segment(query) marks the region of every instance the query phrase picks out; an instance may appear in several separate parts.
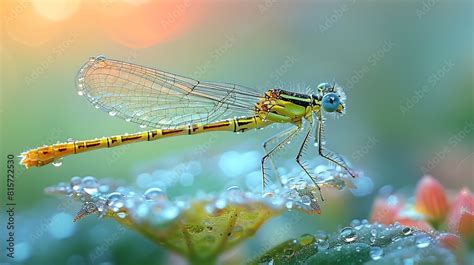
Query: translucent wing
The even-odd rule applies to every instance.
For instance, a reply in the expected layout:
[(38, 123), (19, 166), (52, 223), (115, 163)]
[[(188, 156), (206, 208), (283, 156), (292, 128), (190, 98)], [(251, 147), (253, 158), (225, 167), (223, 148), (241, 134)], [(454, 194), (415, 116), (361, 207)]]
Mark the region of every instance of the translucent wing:
[(78, 94), (83, 95), (95, 106), (110, 114), (139, 124), (157, 128), (164, 127), (168, 128), (191, 123), (207, 123), (235, 116), (250, 115), (254, 110), (255, 104), (262, 95), (246, 87), (230, 84), (203, 82), (161, 71), (125, 62), (110, 59), (100, 56), (91, 58), (80, 70), (77, 78)]

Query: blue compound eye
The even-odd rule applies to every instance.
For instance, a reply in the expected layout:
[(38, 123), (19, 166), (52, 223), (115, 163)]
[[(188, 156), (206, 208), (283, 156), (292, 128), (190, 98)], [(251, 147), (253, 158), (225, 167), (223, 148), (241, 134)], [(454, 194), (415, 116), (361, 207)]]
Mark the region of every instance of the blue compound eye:
[(322, 101), (322, 106), (325, 111), (329, 112), (333, 112), (337, 110), (340, 102), (339, 97), (337, 94), (333, 93), (329, 93), (325, 95), (324, 94)]

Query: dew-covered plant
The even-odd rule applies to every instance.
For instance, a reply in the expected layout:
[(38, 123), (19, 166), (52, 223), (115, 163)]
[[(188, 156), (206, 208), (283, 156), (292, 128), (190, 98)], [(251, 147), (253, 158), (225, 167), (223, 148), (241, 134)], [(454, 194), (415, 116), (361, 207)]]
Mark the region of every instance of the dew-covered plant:
[[(89, 176), (84, 178), (74, 177), (67, 183), (62, 183), (46, 189), (46, 193), (66, 195), (73, 199), (81, 202), (82, 206), (73, 221), (77, 221), (88, 215), (95, 214), (102, 218), (111, 218), (130, 229), (137, 231), (157, 244), (184, 257), (192, 264), (212, 264), (225, 252), (254, 235), (259, 228), (270, 218), (288, 210), (297, 210), (312, 214), (320, 212), (318, 189), (303, 180), (288, 180), (286, 187), (275, 187), (263, 195), (259, 193), (244, 191), (233, 185), (222, 193), (209, 193), (199, 192), (194, 196), (183, 196), (170, 199), (163, 190), (157, 187), (152, 187), (142, 191), (127, 188), (109, 180), (98, 180), (93, 177)], [(328, 169), (318, 180), (319, 186), (323, 188), (343, 188), (348, 177), (338, 171)]]
[[(62, 183), (46, 189), (47, 193), (64, 195), (81, 202), (82, 206), (73, 221), (77, 221), (89, 215), (96, 215), (101, 218), (111, 218), (127, 228), (136, 231), (158, 245), (183, 257), (191, 264), (214, 264), (227, 252), (254, 235), (267, 220), (289, 210), (296, 210), (291, 213), (305, 212), (309, 214), (320, 213), (320, 194), (318, 188), (305, 180), (284, 177), (284, 186), (272, 186), (268, 192), (263, 194), (255, 191), (246, 191), (236, 186), (231, 187), (222, 192), (214, 193), (198, 192), (194, 195), (171, 197), (159, 187), (149, 187), (145, 189), (126, 187), (108, 179), (98, 180), (91, 176), (82, 178), (74, 177), (67, 183)], [(451, 204), (441, 195), (439, 183), (430, 178), (426, 178), (418, 184), (415, 203), (404, 203), (402, 208), (398, 202), (393, 205), (393, 194), (376, 200), (370, 220), (353, 220), (350, 225), (333, 233), (321, 232), (309, 234), (278, 244), (260, 256), (250, 261), (250, 264), (460, 264), (468, 260), (471, 254), (464, 255), (466, 250), (464, 242), (461, 238), (470, 238), (472, 229), (469, 224), (472, 220), (472, 194), (464, 189)], [(318, 166), (316, 181), (323, 190), (330, 188), (341, 190), (347, 187), (352, 189), (356, 186), (351, 177), (337, 169)], [(401, 218), (408, 208), (417, 213), (411, 219)]]
[(459, 264), (455, 254), (449, 249), (443, 246), (442, 241), (451, 236), (447, 234), (429, 234), (423, 231), (398, 224), (389, 225), (375, 224), (369, 224), (367, 220), (359, 221), (354, 219), (350, 226), (345, 227), (334, 233), (328, 234), (324, 232), (318, 232), (314, 234), (305, 234), (298, 238), (289, 240), (280, 244), (249, 264), (316, 264), (320, 265), (395, 264), (425, 264), (442, 265)]

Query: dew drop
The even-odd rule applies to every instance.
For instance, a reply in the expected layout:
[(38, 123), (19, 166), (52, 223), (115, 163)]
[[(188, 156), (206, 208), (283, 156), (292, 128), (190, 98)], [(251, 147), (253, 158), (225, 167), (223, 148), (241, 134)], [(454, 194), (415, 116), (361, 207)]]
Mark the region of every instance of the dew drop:
[(60, 160), (55, 160), (57, 161), (52, 162), (52, 165), (55, 167), (59, 167), (64, 163)]
[(87, 176), (82, 179), (82, 187), (85, 192), (91, 195), (96, 194), (98, 191), (97, 182), (95, 178), (91, 176)]
[(78, 191), (81, 187), (82, 179), (80, 177), (76, 176), (74, 177), (72, 177), (70, 181), (71, 188), (75, 191)]
[(113, 212), (119, 212), (125, 205), (123, 201), (121, 200), (116, 200), (114, 201), (109, 203), (109, 207), (111, 208)]
[(342, 229), (340, 233), (341, 238), (343, 238), (345, 242), (349, 243), (354, 241), (355, 240), (357, 236), (356, 233), (352, 227), (346, 227)]
[(99, 186), (99, 192), (101, 193), (105, 193), (109, 192), (110, 188), (108, 185), (104, 184), (103, 184)]
[(311, 200), (309, 196), (305, 195), (301, 197), (301, 202), (305, 205), (310, 206), (311, 202)]
[(377, 231), (374, 229), (373, 228), (370, 232), (370, 233), (374, 238), (377, 234)]
[(162, 217), (166, 219), (167, 221), (176, 218), (179, 214), (179, 208), (174, 206), (168, 206), (162, 210)]
[(378, 260), (382, 258), (383, 254), (383, 249), (375, 246), (376, 247), (371, 247), (369, 251), (369, 254), (372, 260)]
[(360, 225), (361, 224), (360, 220), (356, 219), (353, 219), (350, 224), (352, 227), (356, 227)]
[(314, 242), (315, 240), (314, 236), (313, 236), (309, 234), (306, 234), (302, 235), (299, 239), (299, 241), (300, 245), (305, 246)]
[(410, 227), (406, 227), (402, 229), (402, 231), (403, 235), (407, 236), (412, 234), (412, 229)]
[(274, 196), (272, 192), (267, 192), (261, 197), (268, 199), (274, 198), (272, 197)]
[(324, 231), (317, 231), (315, 234), (316, 239), (319, 241), (326, 241), (328, 238), (327, 232), (326, 234)]
[(127, 122), (131, 122), (131, 118), (126, 118), (125, 121)]
[(329, 247), (329, 242), (327, 241), (319, 241), (318, 244), (318, 249), (321, 250), (327, 250)]
[(106, 205), (110, 206), (111, 205), (112, 205), (117, 201), (123, 198), (125, 196), (121, 193), (117, 192), (113, 192), (109, 194), (107, 198)]
[(96, 61), (102, 61), (106, 60), (106, 57), (103, 55), (98, 55), (98, 56), (94, 58), (95, 57), (91, 57), (91, 59), (94, 59)]
[(121, 213), (117, 213), (117, 215), (118, 217), (123, 219), (124, 218), (128, 215), (124, 212), (119, 212)]
[(287, 201), (285, 205), (287, 209), (291, 209), (293, 206), (293, 202), (292, 201), (288, 201), (288, 203)]
[(225, 208), (227, 204), (226, 200), (222, 199), (217, 199), (219, 200), (216, 200), (215, 204), (215, 208), (219, 209), (220, 210), (224, 209)]
[(376, 238), (377, 237), (370, 237), (370, 239), (369, 239), (371, 243), (371, 245), (375, 244)]
[(423, 234), (422, 234), (415, 236), (415, 241), (417, 248), (425, 248), (429, 246), (430, 244), (430, 238), (427, 236)]
[(97, 109), (99, 109), (101, 107), (98, 105), (93, 106)]
[(166, 199), (166, 196), (163, 190), (157, 187), (152, 187), (145, 191), (144, 196), (145, 199), (151, 201), (162, 200)]
[(118, 113), (115, 111), (109, 111), (109, 114), (110, 116), (114, 116)]
[(84, 94), (84, 92), (83, 91), (79, 91), (76, 93), (80, 96), (83, 96)]
[(146, 128), (148, 126), (143, 124), (138, 127), (142, 128)]
[(234, 185), (235, 186), (231, 186), (226, 189), (227, 192), (236, 192), (240, 191), (240, 188), (238, 186)]

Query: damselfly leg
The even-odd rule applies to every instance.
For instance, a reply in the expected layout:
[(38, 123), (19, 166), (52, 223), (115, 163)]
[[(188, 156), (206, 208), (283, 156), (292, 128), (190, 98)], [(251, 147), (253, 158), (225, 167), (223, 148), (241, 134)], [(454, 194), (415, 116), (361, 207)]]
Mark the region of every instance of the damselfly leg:
[[(270, 150), (269, 145), (276, 143), (274, 142), (278, 143), (281, 141), (280, 139), (286, 136), (291, 133), (294, 128), (295, 127), (291, 127), (279, 133), (266, 140), (262, 145), (265, 154), (269, 153), (271, 149)], [(275, 164), (275, 162), (272, 156), (269, 156), (268, 159), (269, 162), (272, 170), (274, 172), (275, 176), (278, 180), (283, 187), (283, 184), (281, 180), (281, 176), (279, 175), (278, 170)]]
[(301, 125), (296, 125), (296, 126), (273, 137), (269, 141), (275, 139), (273, 140), (279, 139), (285, 136), (286, 135), (287, 136), (268, 151), (266, 153), (262, 158), (261, 160), (262, 182), (262, 187), (264, 192), (267, 180), (267, 177), (265, 171), (265, 164), (266, 160), (270, 158), (271, 155), (282, 148), (298, 134), (301, 130)]
[(313, 122), (311, 118), (306, 120), (308, 123), (304, 137), (303, 141), (299, 149), (298, 153), (296, 157), (296, 161), (297, 163), (301, 168), (308, 176), (318, 189), (320, 196), (322, 201), (324, 201), (320, 187), (313, 176), (310, 173), (307, 168), (309, 166), (302, 161), (301, 160), (302, 157), (304, 152), (306, 151), (307, 145), (309, 141), (309, 137), (311, 133), (313, 126)]
[(320, 115), (322, 114), (318, 113), (317, 116), (318, 121), (316, 134), (317, 132), (317, 136), (315, 139), (315, 143), (317, 147), (319, 155), (324, 158), (338, 166), (339, 166), (347, 172), (354, 178), (356, 177), (355, 173), (351, 170), (347, 164), (347, 163), (341, 156), (334, 152), (324, 147), (324, 118)]

